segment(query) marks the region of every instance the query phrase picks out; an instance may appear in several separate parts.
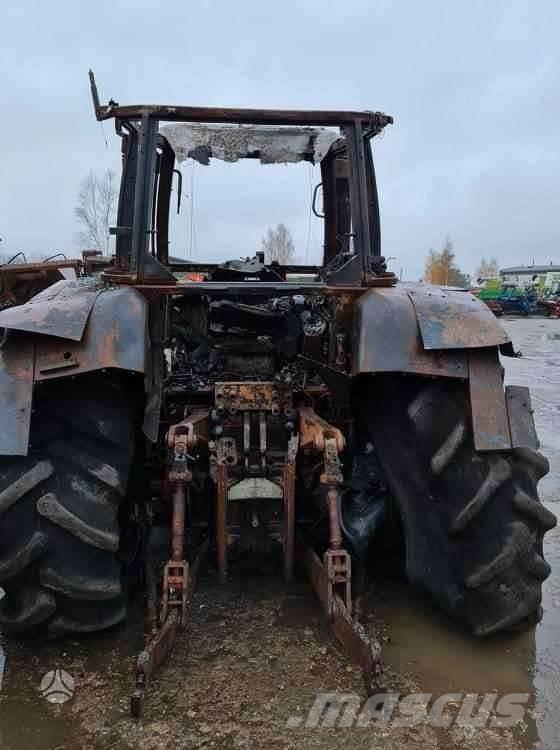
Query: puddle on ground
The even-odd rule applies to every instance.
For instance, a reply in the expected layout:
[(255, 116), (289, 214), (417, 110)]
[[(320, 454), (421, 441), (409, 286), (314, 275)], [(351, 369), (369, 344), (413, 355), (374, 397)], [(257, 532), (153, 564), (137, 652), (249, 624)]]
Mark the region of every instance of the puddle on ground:
[[(532, 675), (536, 658), (535, 630), (508, 636), (499, 635), (483, 640), (476, 639), (461, 630), (420, 596), (411, 591), (405, 584), (395, 581), (385, 596), (382, 585), (380, 592), (384, 599), (381, 617), (387, 623), (390, 640), (383, 647), (384, 661), (395, 671), (412, 675), (420, 692), (432, 693), (434, 698), (447, 693), (475, 693), (481, 696), (494, 691), (501, 697), (510, 693), (529, 694), (527, 705), (532, 708), (535, 701)], [(516, 736), (523, 746), (532, 747), (540, 737), (535, 719), (526, 715), (525, 723)]]

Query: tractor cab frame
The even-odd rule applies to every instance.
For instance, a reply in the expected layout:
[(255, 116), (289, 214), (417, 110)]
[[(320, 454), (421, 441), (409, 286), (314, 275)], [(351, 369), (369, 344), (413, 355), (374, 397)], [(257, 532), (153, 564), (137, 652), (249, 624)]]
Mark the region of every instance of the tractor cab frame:
[[(381, 112), (221, 109), (181, 106), (100, 104), (94, 77), (90, 71), (91, 89), (97, 120), (114, 119), (117, 134), (122, 138), (123, 170), (117, 217), (115, 267), (106, 273), (108, 280), (156, 287), (176, 284), (172, 272), (177, 264), (169, 263), (168, 232), (172, 186), (175, 169), (175, 154), (168, 140), (160, 131), (160, 124), (177, 122), (221, 124), (227, 126), (264, 126), (269, 137), (285, 138), (287, 133), (311, 131), (313, 127), (339, 128), (340, 135), (321, 162), (325, 230), (323, 266), (297, 266), (297, 272), (315, 274), (317, 285), (364, 285), (384, 269), (381, 259), (379, 206), (370, 140), (394, 120)], [(216, 264), (190, 264), (188, 269), (212, 275)], [(286, 266), (274, 269), (282, 282), (293, 268)], [(300, 154), (302, 159), (313, 161), (312, 151)], [(245, 156), (259, 157), (259, 152)]]

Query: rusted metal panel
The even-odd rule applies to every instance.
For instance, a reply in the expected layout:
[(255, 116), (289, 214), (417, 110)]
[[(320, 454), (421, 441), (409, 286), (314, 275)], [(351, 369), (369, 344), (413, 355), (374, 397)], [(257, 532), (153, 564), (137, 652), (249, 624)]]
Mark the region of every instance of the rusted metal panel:
[(407, 285), (406, 289), (413, 304), (425, 349), (456, 349), (498, 346), (510, 341), (509, 335), (496, 319), (488, 307), (466, 291), (454, 291), (430, 285)]
[(46, 289), (26, 303), (0, 312), (0, 327), (59, 337), (75, 341), (80, 341), (93, 306), (102, 289), (102, 285), (89, 279), (59, 281)]
[(111, 368), (141, 373), (146, 373), (149, 342), (147, 327), (147, 301), (137, 290), (130, 288), (122, 288), (104, 291), (93, 300), (93, 304), (82, 340), (78, 342), (61, 338), (47, 337), (38, 339), (36, 345), (36, 357), (35, 380), (41, 381), (103, 369)]
[(521, 386), (511, 386), (506, 386), (505, 391), (511, 438), (511, 443), (513, 448), (523, 447), (535, 449), (539, 448), (539, 442), (536, 431), (534, 422), (533, 413), (529, 388)]
[(475, 449), (479, 451), (494, 451), (509, 450), (511, 446), (508, 415), (500, 365), (497, 348), (485, 348), (469, 352), (469, 386), (473, 429)]
[(354, 320), (352, 373), (401, 372), (433, 376), (464, 378), (468, 377), (467, 355), (462, 351), (448, 351), (444, 352), (426, 351), (423, 346), (413, 305), (408, 295), (407, 287), (401, 284), (391, 288), (376, 288), (363, 294), (356, 302), (356, 314)]
[(271, 382), (231, 382), (221, 381), (216, 383), (215, 389), (216, 399), (216, 406), (219, 412), (228, 411), (233, 414), (239, 411), (270, 411), (274, 414), (279, 414), (282, 408), (286, 414), (292, 411), (292, 397), (291, 390), (284, 388), (279, 384)]
[(33, 343), (31, 339), (23, 335), (12, 334), (0, 349), (0, 455), (27, 455), (32, 404), (33, 386), (33, 362), (34, 358)]

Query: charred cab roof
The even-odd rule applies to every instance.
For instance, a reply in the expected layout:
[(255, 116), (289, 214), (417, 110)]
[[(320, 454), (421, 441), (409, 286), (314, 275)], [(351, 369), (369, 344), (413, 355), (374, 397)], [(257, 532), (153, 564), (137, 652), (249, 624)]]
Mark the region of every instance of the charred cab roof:
[(162, 121), (178, 122), (231, 123), (265, 125), (298, 125), (341, 126), (359, 123), (370, 136), (378, 133), (387, 125), (393, 123), (393, 118), (381, 112), (334, 110), (283, 110), (198, 107), (175, 105), (153, 105), (149, 104), (123, 105), (111, 100), (105, 106), (100, 103), (93, 72), (90, 69), (89, 74), (96, 119), (101, 120), (109, 119), (138, 120), (147, 116)]

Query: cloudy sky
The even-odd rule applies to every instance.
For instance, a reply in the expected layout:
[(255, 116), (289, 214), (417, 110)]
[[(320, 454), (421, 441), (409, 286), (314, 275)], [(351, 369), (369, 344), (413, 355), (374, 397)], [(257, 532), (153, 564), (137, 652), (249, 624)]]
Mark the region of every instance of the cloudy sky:
[[(337, 3), (315, 0), (253, 1), (115, 0), (104, 2), (3, 0), (0, 54), (0, 222), (1, 252), (76, 252), (73, 206), (80, 181), (89, 170), (119, 169), (118, 143), (109, 120), (102, 129), (93, 117), (87, 79), (88, 67), (94, 68), (103, 100), (111, 97), (122, 103), (148, 102), (265, 107), (380, 109), (395, 116), (395, 124), (376, 142), (375, 155), (382, 211), (383, 250), (397, 272), (403, 267), (405, 279), (420, 277), (428, 248), (439, 248), (450, 234), (460, 266), (471, 273), (482, 256), (496, 256), (501, 264), (560, 261), (560, 44), (560, 4), (555, 0), (446, 1), (442, 0), (345, 0)], [(321, 243), (319, 227), (309, 228), (309, 191), (318, 171), (305, 165), (262, 167), (263, 183), (251, 164), (233, 177), (232, 166), (185, 168), (185, 209), (176, 229), (174, 253), (218, 254), (224, 257), (252, 254), (267, 226), (283, 220), (294, 232), (298, 255), (313, 258)], [(191, 244), (189, 208), (193, 199), (195, 238)]]

